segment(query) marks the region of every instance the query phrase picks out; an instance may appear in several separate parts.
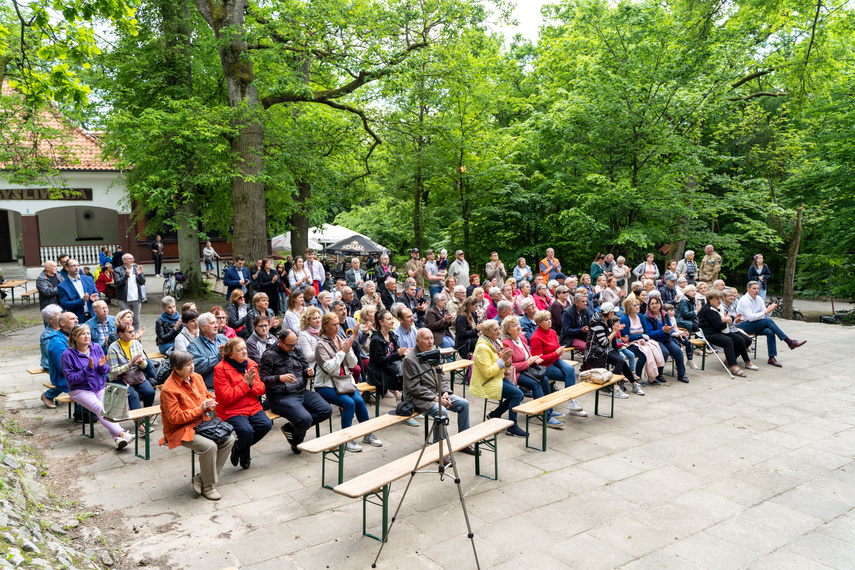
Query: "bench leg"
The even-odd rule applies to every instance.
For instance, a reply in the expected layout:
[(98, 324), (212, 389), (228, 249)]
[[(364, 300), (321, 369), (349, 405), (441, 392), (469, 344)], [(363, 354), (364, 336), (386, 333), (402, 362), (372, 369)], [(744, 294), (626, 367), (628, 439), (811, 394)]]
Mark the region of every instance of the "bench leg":
[(599, 411), (599, 396), (602, 389), (596, 390), (595, 395), (595, 415), (602, 417), (613, 418), (614, 414), (614, 386), (617, 386), (617, 384), (613, 384), (611, 394), (611, 411), (610, 415), (600, 414)]
[(705, 369), (705, 362), (707, 350), (705, 345), (702, 349), (702, 365), (701, 370), (704, 371)]
[[(380, 400), (375, 391), (374, 395), (375, 403), (375, 418), (380, 416)], [(332, 426), (331, 428), (331, 433), (332, 431)]]
[[(94, 414), (84, 407), (81, 406), (82, 431), (82, 435), (94, 440)], [(87, 422), (89, 427), (89, 434), (87, 434)]]
[[(139, 457), (146, 460), (150, 460), (150, 418), (146, 416), (145, 420), (135, 421), (135, 429), (137, 432), (135, 440), (135, 456)], [(140, 425), (144, 425), (145, 429), (145, 454), (143, 457), (139, 452), (139, 429)]]
[(195, 451), (191, 449), (191, 479), (196, 476), (195, 465)]
[(756, 360), (757, 358), (758, 337), (758, 335), (754, 335), (754, 342), (753, 346), (754, 350), (753, 353), (753, 359)]
[[(545, 452), (547, 447), (547, 435), (548, 409), (541, 414), (535, 416), (526, 414), (526, 448), (534, 449)], [(536, 447), (529, 444), (529, 441), (531, 437), (530, 422), (535, 421), (535, 427), (538, 419), (542, 426), (542, 443), (541, 447)]]
[[(386, 540), (388, 529), (388, 508), (390, 488), (389, 483), (377, 492), (368, 494), (363, 497), (363, 535), (370, 538), (383, 542)], [(382, 523), (381, 534), (382, 538), (368, 533), (367, 528), (367, 503), (382, 507)], [(372, 501), (371, 498), (376, 498), (379, 502)]]
[[(493, 435), (480, 441), (475, 443), (475, 448), (476, 452), (475, 457), (475, 463), (476, 475), (482, 477), (493, 480), (497, 480), (498, 476), (498, 465), (497, 442), (497, 434), (493, 434)], [(480, 456), (482, 445), (486, 452), (492, 452), (494, 457), (494, 476), (484, 475), (481, 472), (481, 467)]]
[(345, 444), (341, 444), (336, 449), (323, 451), (322, 464), (322, 487), (331, 490), (335, 487), (326, 484), (325, 473), (325, 467), (327, 462), (337, 463), (338, 467), (338, 483), (339, 485), (343, 483), (344, 475), (344, 470)]

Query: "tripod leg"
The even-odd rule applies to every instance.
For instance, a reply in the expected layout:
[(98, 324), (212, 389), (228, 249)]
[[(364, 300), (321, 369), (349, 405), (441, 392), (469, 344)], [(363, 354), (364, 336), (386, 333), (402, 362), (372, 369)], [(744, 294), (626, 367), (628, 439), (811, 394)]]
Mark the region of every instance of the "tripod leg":
[(450, 437), (447, 426), (444, 422), (441, 427), (443, 438), (447, 442), (452, 471), (454, 475), (454, 482), (457, 488), (458, 493), (467, 528), (467, 535), (471, 542), (476, 564), (476, 568), (480, 569), (480, 565), (474, 540), (474, 535), (471, 524), (469, 519), (464, 496), (462, 489), (456, 461), (451, 444)]

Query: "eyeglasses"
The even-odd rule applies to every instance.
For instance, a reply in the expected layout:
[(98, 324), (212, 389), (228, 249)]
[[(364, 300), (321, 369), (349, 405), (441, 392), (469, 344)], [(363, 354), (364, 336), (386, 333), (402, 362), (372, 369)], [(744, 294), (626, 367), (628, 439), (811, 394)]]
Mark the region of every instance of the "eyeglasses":
[(289, 348), (293, 348), (295, 347), (297, 343), (287, 343), (283, 341), (282, 344), (287, 347)]
[(217, 316), (216, 319), (219, 320), (227, 320), (227, 317), (225, 316)]

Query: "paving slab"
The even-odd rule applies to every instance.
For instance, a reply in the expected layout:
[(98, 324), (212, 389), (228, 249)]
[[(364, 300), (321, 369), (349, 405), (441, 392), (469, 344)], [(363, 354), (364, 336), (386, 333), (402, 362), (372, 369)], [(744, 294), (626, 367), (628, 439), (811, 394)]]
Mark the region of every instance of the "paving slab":
[[(556, 567), (585, 569), (796, 569), (853, 568), (855, 557), (855, 383), (845, 371), (855, 368), (855, 329), (778, 321), (794, 337), (810, 341), (799, 350), (780, 352), (781, 369), (765, 365), (765, 340), (760, 339), (759, 370), (744, 378), (730, 379), (715, 359), (708, 359), (706, 371), (689, 371), (691, 382), (648, 388), (646, 396), (615, 401), (615, 418), (568, 418), (564, 430), (550, 430), (547, 452), (526, 449), (523, 440), (499, 435), (499, 480), (475, 477), (472, 457), (458, 456), (462, 486), (482, 568)], [(94, 441), (80, 436), (80, 425), (67, 421), (65, 409), (45, 410), (38, 397), (45, 377), (25, 373), (38, 363), (38, 326), (0, 338), (0, 404), (33, 434), (31, 445), (41, 451), (53, 488), (91, 510), (117, 515), (115, 526), (101, 530), (122, 552), (127, 566), (154, 559), (171, 570), (369, 568), (381, 543), (362, 536), (362, 504), (320, 487), (321, 456), (291, 453), (277, 426), (253, 448), (253, 465), (248, 471), (226, 464), (219, 486), (223, 499), (215, 503), (195, 495), (190, 487), (189, 450), (152, 446), (151, 461), (135, 458), (131, 450), (117, 451), (105, 430), (96, 424)], [(464, 517), (453, 481), (434, 475), (416, 475), (377, 568), (431, 569), (475, 566)], [(424, 430), (397, 425), (379, 434), (385, 445), (347, 456), (345, 474), (349, 479), (419, 449)], [(154, 351), (154, 315), (142, 315), (145, 347)], [(407, 478), (392, 485), (390, 515), (402, 497)], [(472, 423), (480, 423), (483, 401), (470, 398)], [(378, 533), (379, 512), (369, 510), (369, 529)], [(380, 402), (384, 413), (395, 405), (389, 397)], [(592, 414), (593, 395), (580, 402)], [(492, 470), (492, 458), (485, 457), (484, 467)], [(340, 426), (339, 414), (333, 414), (334, 429)]]

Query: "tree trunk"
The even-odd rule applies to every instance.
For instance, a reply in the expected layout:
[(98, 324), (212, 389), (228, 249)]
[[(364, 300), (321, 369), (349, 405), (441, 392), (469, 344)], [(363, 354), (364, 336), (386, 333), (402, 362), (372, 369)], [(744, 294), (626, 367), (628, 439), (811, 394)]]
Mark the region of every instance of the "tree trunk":
[(783, 290), (782, 313), (783, 318), (792, 320), (792, 311), (794, 287), (794, 279), (798, 254), (800, 246), (800, 242), (802, 234), (802, 220), (804, 207), (802, 203), (798, 209), (789, 248), (787, 256)]
[(199, 235), (198, 230), (198, 209), (195, 201), (191, 200), (179, 205), (176, 209), (176, 216), (179, 224), (178, 235), (178, 251), (181, 271), (188, 278), (184, 283), (184, 288), (186, 293), (193, 296), (199, 295), (205, 292), (200, 267)]
[(214, 32), (219, 42), (218, 49), (225, 78), (229, 104), (234, 109), (241, 109), (241, 119), (235, 120), (238, 133), (232, 141), (233, 163), (238, 173), (232, 182), (233, 232), (233, 253), (243, 255), (252, 260), (266, 257), (268, 252), (264, 186), (258, 179), (263, 167), (263, 130), (262, 111), (254, 81), (254, 68), (244, 36), (245, 11), (247, 7), (247, 0), (223, 0), (221, 4), (211, 0), (195, 0), (197, 9)]
[(308, 243), (309, 223), (308, 201), (311, 195), (311, 185), (308, 181), (298, 180), (296, 184), (298, 192), (294, 197), (295, 207), (291, 217), (291, 251), (293, 256), (303, 255), (305, 251), (309, 247)]

